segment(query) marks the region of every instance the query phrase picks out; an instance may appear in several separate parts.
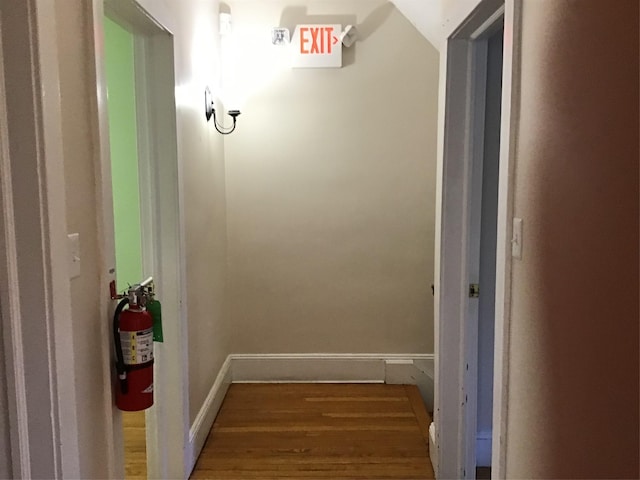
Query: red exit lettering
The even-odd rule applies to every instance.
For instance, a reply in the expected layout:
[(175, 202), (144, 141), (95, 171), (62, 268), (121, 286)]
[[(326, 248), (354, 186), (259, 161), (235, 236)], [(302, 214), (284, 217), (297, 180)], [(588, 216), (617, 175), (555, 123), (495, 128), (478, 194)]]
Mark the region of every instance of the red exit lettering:
[(334, 45), (340, 40), (335, 36), (333, 35), (334, 27), (300, 27), (300, 54), (331, 54), (333, 45)]

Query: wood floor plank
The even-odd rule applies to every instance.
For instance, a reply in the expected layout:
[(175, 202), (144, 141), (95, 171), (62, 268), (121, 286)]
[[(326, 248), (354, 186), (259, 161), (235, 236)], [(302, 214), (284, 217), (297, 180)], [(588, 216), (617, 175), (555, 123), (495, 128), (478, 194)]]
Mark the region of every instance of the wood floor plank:
[(428, 446), (421, 432), (421, 421), (416, 417), (415, 393), (401, 385), (367, 384), (234, 384), (230, 388), (198, 461), (191, 478), (222, 479), (228, 480), (305, 478), (326, 479), (434, 479), (428, 453)]
[(147, 476), (146, 439), (145, 411), (137, 412), (122, 412), (124, 446), (125, 474), (126, 480), (146, 480)]
[(414, 425), (401, 425), (383, 426), (377, 425), (341, 426), (317, 425), (306, 425), (276, 426), (249, 426), (227, 427), (222, 427), (218, 429), (218, 433), (244, 433), (283, 432), (295, 432), (310, 433), (331, 431), (344, 432), (362, 431), (373, 432), (389, 432), (396, 431), (408, 432), (416, 430)]
[(429, 445), (429, 427), (432, 421), (430, 416), (427, 411), (420, 393), (417, 386), (413, 385), (406, 385), (405, 388), (414, 413), (422, 435), (426, 444)]

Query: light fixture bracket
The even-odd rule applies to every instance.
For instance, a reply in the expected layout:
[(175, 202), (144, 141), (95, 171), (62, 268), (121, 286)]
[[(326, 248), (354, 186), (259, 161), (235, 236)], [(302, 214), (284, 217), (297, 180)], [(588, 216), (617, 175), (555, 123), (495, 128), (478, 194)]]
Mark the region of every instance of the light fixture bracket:
[(228, 115), (232, 117), (233, 123), (232, 127), (225, 127), (217, 123), (216, 114), (213, 98), (210, 90), (207, 86), (205, 89), (205, 116), (208, 122), (213, 116), (214, 126), (215, 128), (220, 134), (225, 135), (232, 133), (235, 130), (236, 126), (237, 117), (241, 114), (240, 110), (229, 110)]
[(207, 86), (205, 89), (205, 113), (206, 119), (208, 122), (211, 118), (214, 112), (214, 104), (212, 96), (210, 89)]

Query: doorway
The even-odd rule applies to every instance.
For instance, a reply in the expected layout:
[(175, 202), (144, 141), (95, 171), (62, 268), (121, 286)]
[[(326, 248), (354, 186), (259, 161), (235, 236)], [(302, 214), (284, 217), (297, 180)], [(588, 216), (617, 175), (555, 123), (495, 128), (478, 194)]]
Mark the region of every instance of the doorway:
[[(473, 198), (472, 215), (478, 219), (471, 219), (472, 227), (469, 242), (471, 248), (469, 261), (473, 268), (469, 273), (470, 279), (469, 283), (478, 285), (475, 299), (469, 301), (475, 305), (470, 309), (469, 328), (477, 337), (477, 342), (470, 345), (471, 360), (476, 366), (475, 376), (470, 374), (466, 389), (470, 393), (476, 391), (466, 407), (475, 409), (475, 445), (470, 445), (469, 456), (475, 457), (476, 478), (491, 478), (491, 463), (493, 419), (493, 398), (496, 264), (499, 166), (500, 154), (500, 135), (503, 47), (504, 28), (501, 21), (486, 33), (487, 39), (480, 52), (486, 69), (479, 69), (477, 83), (480, 90), (477, 95), (484, 97), (484, 118), (480, 118), (478, 127), (484, 130), (480, 155), (474, 156), (473, 192), (479, 192), (479, 198)], [(473, 461), (471, 457), (469, 468), (473, 470)], [(474, 416), (470, 411), (470, 420)]]
[[(138, 151), (138, 136), (136, 102), (136, 87), (134, 53), (134, 35), (106, 16), (104, 22), (104, 31), (105, 65), (107, 81), (107, 95), (109, 118), (109, 140), (111, 159), (116, 265), (116, 283), (120, 292), (128, 286), (142, 282), (144, 278), (154, 274), (147, 269), (143, 274), (140, 202), (140, 185)], [(129, 480), (147, 479), (146, 434), (144, 411), (122, 413), (124, 446), (125, 478)]]
[(463, 369), (463, 386), (464, 398), (462, 404), (464, 443), (462, 478), (491, 478), (491, 464), (493, 420), (494, 337), (495, 321), (496, 255), (501, 124), (502, 64), (504, 21), (501, 13), (483, 27), (470, 45), (470, 101), (467, 120), (470, 133), (466, 171), (468, 192), (465, 204), (464, 235), (461, 239), (466, 248), (462, 280), (468, 289), (462, 313)]
[(520, 7), (512, 0), (483, 0), (452, 29), (441, 57), (441, 86), (444, 97), (444, 107), (441, 111), (440, 168), (436, 242), (437, 272), (435, 324), (436, 341), (435, 404), (434, 419), (437, 448), (437, 473), (440, 478), (476, 478), (476, 474), (504, 479), (507, 400), (505, 395), (508, 378), (508, 338), (513, 198), (510, 186), (513, 169), (514, 144), (510, 134), (516, 117), (511, 111), (512, 97), (516, 95), (517, 77), (514, 65), (519, 32)]
[(94, 30), (103, 33), (104, 51), (96, 47), (98, 93), (108, 102), (98, 104), (100, 120), (110, 128), (101, 130), (101, 173), (103, 222), (102, 229), (105, 233), (105, 264), (115, 266), (106, 272), (105, 283), (117, 280), (118, 292), (150, 276), (154, 278), (156, 296), (162, 303), (163, 343), (154, 343), (154, 405), (144, 412), (124, 413), (115, 410), (107, 412), (113, 419), (113, 454), (114, 476), (124, 476), (124, 464), (131, 461), (126, 478), (180, 478), (185, 476), (189, 437), (186, 343), (185, 319), (183, 238), (181, 175), (177, 155), (175, 85), (173, 39), (169, 29), (135, 2), (95, 0)]

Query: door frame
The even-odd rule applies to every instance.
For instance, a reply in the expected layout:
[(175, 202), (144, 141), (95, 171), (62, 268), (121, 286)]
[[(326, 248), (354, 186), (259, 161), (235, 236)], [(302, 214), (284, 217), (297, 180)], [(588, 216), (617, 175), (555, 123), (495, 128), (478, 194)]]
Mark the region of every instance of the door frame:
[(506, 478), (506, 447), (508, 404), (507, 398), (511, 280), (511, 242), (514, 174), (519, 86), (519, 53), (522, 0), (481, 0), (464, 19), (452, 25), (441, 52), (440, 91), (436, 216), (435, 391), (434, 419), (436, 428), (438, 478), (475, 478), (475, 436), (476, 412), (466, 398), (473, 395), (477, 380), (474, 368), (468, 368), (470, 360), (475, 365), (473, 344), (477, 339), (477, 328), (470, 324), (468, 291), (469, 275), (473, 267), (469, 254), (472, 202), (475, 194), (472, 179), (484, 120), (478, 113), (484, 100), (478, 80), (481, 76), (483, 54), (486, 62), (486, 41), (483, 37), (501, 16), (504, 20), (502, 107), (499, 175), (496, 286), (492, 476), (499, 479)]
[[(27, 0), (6, 6), (3, 28), (13, 44), (8, 69), (2, 57), (0, 63), (0, 201), (0, 280), (0, 301), (7, 382), (12, 471), (15, 478), (47, 477), (56, 478), (79, 478), (80, 474), (73, 339), (67, 244), (64, 160), (62, 143), (58, 59), (54, 3), (47, 0)], [(23, 147), (14, 151), (10, 147), (12, 141)], [(38, 292), (35, 297), (25, 292)]]
[[(136, 91), (143, 255), (143, 270), (153, 272), (158, 297), (163, 303), (164, 344), (155, 344), (155, 405), (146, 411), (147, 473), (149, 478), (186, 478), (189, 473), (189, 442), (188, 335), (184, 328), (187, 316), (186, 307), (182, 170), (177, 154), (173, 24), (161, 2), (144, 2), (133, 0), (93, 0), (93, 39), (104, 39), (103, 21), (106, 14), (133, 34)], [(102, 292), (109, 292), (109, 282), (115, 279), (115, 249), (107, 102), (107, 88), (102, 40), (94, 42), (95, 60), (96, 105), (99, 128), (97, 142), (100, 151), (96, 173), (98, 189), (98, 214), (103, 268), (101, 278)], [(110, 452), (109, 464), (112, 476), (122, 477), (124, 470), (122, 423), (121, 415), (109, 400), (106, 415), (112, 431), (107, 432)], [(115, 303), (104, 296), (101, 308), (105, 318), (110, 318)], [(103, 365), (106, 378), (112, 378), (112, 348)], [(112, 383), (104, 387), (111, 399)], [(157, 382), (158, 372), (162, 372), (163, 382)]]

